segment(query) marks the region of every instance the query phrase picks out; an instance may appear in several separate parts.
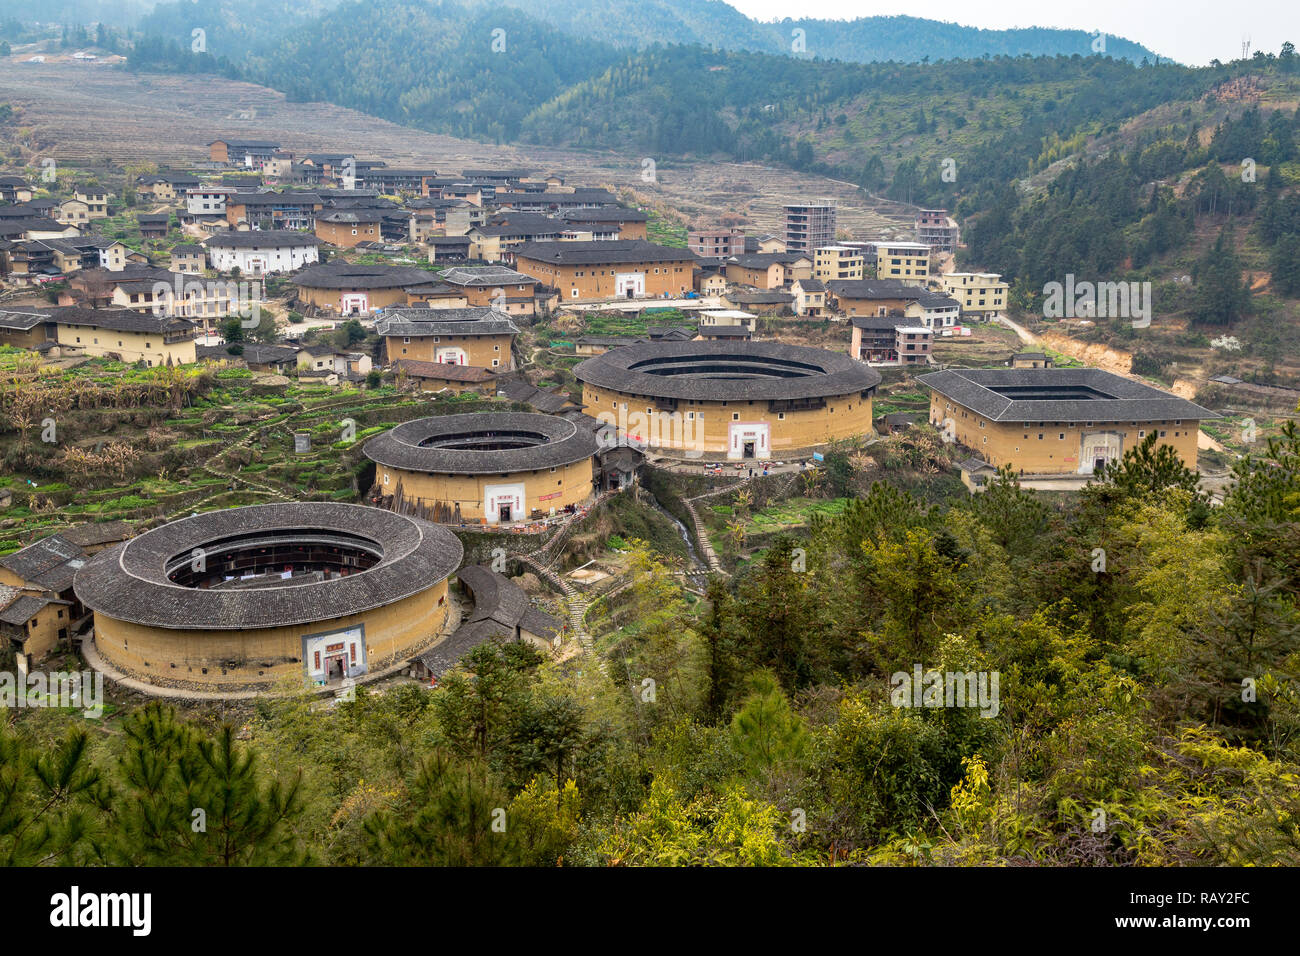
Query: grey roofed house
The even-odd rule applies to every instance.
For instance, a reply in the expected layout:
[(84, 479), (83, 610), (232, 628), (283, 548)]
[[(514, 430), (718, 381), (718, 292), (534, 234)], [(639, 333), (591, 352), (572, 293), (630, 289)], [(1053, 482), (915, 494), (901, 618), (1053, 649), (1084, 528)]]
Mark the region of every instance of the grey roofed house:
[(29, 232), (58, 232), (77, 227), (59, 223), (52, 219), (46, 218), (27, 218), (23, 219), (0, 219), (0, 236), (20, 236)]
[(804, 292), (823, 292), (827, 291), (825, 283), (822, 280), (814, 278), (806, 279), (800, 279), (794, 280)]
[(67, 541), (81, 548), (93, 547), (122, 541), (132, 536), (135, 528), (128, 522), (121, 520), (113, 520), (104, 522), (86, 522), (61, 531), (59, 535)]
[(890, 331), (894, 329), (910, 325), (914, 320), (908, 318), (899, 311), (892, 315), (882, 316), (851, 316), (850, 321), (852, 326), (866, 330)]
[(197, 243), (181, 243), (172, 247), (171, 252), (172, 255), (202, 255), (204, 250), (202, 245)]
[(475, 366), (407, 359), (398, 359), (392, 362), (393, 371), (402, 371), (414, 378), (461, 382), (471, 384), (477, 384), (492, 380), (496, 375), (491, 369)]
[(527, 284), (534, 285), (539, 281), (534, 277), (521, 273), (507, 267), (498, 265), (486, 265), (484, 266), (464, 266), (451, 268), (442, 273), (442, 280), (455, 286), (470, 287), (490, 287)]
[(347, 289), (375, 289), (400, 288), (428, 283), (434, 276), (428, 271), (413, 267), (377, 265), (353, 265), (339, 260), (321, 264), (315, 264), (301, 271), (291, 279), (294, 284), (312, 288)]
[[(116, 619), (154, 627), (207, 630), (289, 626), (339, 618), (387, 605), (425, 590), (455, 570), (463, 555), (463, 547), (452, 532), (420, 519), (377, 508), (330, 502), (296, 502), (221, 509), (173, 521), (98, 553), (76, 572), (75, 593), (85, 606)], [(193, 547), (219, 548), (219, 542), (241, 537), (245, 544), (261, 537), (270, 545), (288, 539), (347, 543), (354, 548), (359, 541), (378, 555), (378, 562), (360, 572), (310, 583), (244, 588), (198, 588), (179, 586), (168, 576), (187, 564)]]
[(521, 257), (556, 264), (575, 265), (614, 263), (669, 262), (686, 260), (694, 261), (695, 257), (688, 249), (664, 246), (644, 240), (607, 240), (587, 242), (538, 242), (525, 244), (513, 250), (517, 259)]
[(115, 331), (163, 334), (179, 334), (195, 328), (195, 323), (180, 317), (138, 312), (126, 309), (91, 309), (75, 306), (51, 308), (49, 319), (60, 325), (76, 325), (87, 326)]
[(950, 369), (918, 376), (917, 381), (964, 407), (995, 422), (1132, 422), (1211, 419), (1220, 417), (1217, 413), (1154, 387), (1095, 368)]
[(375, 332), (381, 336), (418, 336), (468, 334), (518, 334), (519, 330), (504, 312), (487, 307), (444, 309), (414, 308), (397, 308), (386, 310), (384, 314), (375, 320)]
[(48, 597), (32, 595), (22, 595), (0, 610), (0, 622), (16, 626), (23, 626), (47, 606), (54, 603), (67, 604), (67, 602)]
[(0, 559), (1, 565), (29, 584), (56, 593), (65, 591), (72, 586), (74, 574), (86, 563), (87, 555), (82, 548), (56, 533)]
[(323, 205), (323, 199), (315, 193), (286, 191), (282, 192), (271, 192), (240, 193), (228, 199), (228, 205)]
[(912, 299), (919, 300), (926, 296), (934, 295), (923, 288), (897, 279), (864, 279), (860, 280), (832, 280), (826, 283), (827, 288), (833, 295), (853, 299)]
[(646, 335), (652, 341), (687, 341), (694, 337), (694, 329), (681, 326), (647, 326)]
[(650, 341), (648, 337), (629, 335), (593, 335), (582, 335), (574, 341), (577, 346), (617, 347)]
[(882, 381), (880, 373), (842, 353), (769, 342), (692, 341), (688, 342), (663, 342), (625, 346), (585, 360), (572, 370), (579, 381), (623, 393), (665, 398), (710, 401), (756, 400), (789, 400), (844, 395), (873, 389)]
[(504, 576), (479, 565), (467, 565), (456, 572), (456, 577), (474, 597), (474, 609), (466, 617), (463, 624), (451, 636), (415, 658), (434, 676), (440, 676), (448, 671), (473, 647), (492, 639), (517, 640), (523, 631), (547, 640), (563, 631), (563, 623), (553, 616), (534, 608), (522, 588)]
[(0, 328), (18, 331), (29, 331), (37, 325), (42, 323), (51, 321), (51, 316), (45, 312), (10, 310), (0, 310)]
[(570, 399), (566, 396), (539, 388), (526, 381), (509, 381), (498, 386), (497, 393), (516, 402), (529, 405), (543, 413), (554, 414), (563, 410), (571, 404)]
[(794, 300), (793, 294), (779, 291), (757, 291), (753, 292), (745, 292), (729, 293), (725, 297), (728, 301), (738, 304), (763, 305), (768, 304), (791, 304)]
[[(472, 475), (521, 472), (561, 466), (580, 461), (595, 454), (597, 447), (594, 435), (562, 418), (534, 413), (482, 412), (439, 416), (406, 422), (368, 440), (363, 447), (363, 453), (372, 460), (391, 467), (428, 473)], [(505, 439), (517, 447), (496, 448)]]
[(563, 214), (563, 219), (567, 222), (573, 223), (592, 222), (596, 223), (619, 222), (643, 222), (648, 221), (648, 214), (641, 211), (619, 206), (603, 206), (596, 208), (588, 208), (572, 210)]
[(317, 217), (318, 222), (347, 225), (352, 224), (364, 224), (381, 222), (384, 218), (382, 212), (376, 209), (354, 208), (355, 209), (338, 210)]
[[(268, 345), (250, 343), (244, 343), (239, 354), (233, 355), (226, 352), (227, 344), (209, 347), (221, 351), (216, 357), (228, 360), (241, 360), (247, 365), (283, 365), (295, 362), (300, 348), (292, 346)], [(212, 357), (205, 354), (201, 357)]]
[(751, 339), (753, 334), (747, 325), (700, 325), (698, 329), (698, 334), (706, 338), (731, 339)]
[(229, 231), (218, 233), (203, 241), (209, 248), (238, 249), (280, 248), (318, 246), (320, 241), (313, 233), (292, 230), (249, 230), (245, 231)]
[(757, 253), (732, 256), (725, 261), (729, 263), (734, 263), (744, 268), (757, 269), (765, 269), (774, 264), (788, 265), (800, 259), (809, 259), (806, 254), (786, 252), (788, 253)]

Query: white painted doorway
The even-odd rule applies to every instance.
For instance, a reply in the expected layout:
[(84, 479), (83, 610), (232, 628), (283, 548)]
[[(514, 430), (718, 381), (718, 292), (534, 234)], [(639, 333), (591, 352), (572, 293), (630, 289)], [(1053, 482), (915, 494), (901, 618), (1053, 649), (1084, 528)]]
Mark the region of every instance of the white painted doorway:
[(731, 422), (729, 428), (729, 440), (727, 457), (731, 460), (762, 459), (770, 456), (770, 427), (767, 423), (757, 422)]

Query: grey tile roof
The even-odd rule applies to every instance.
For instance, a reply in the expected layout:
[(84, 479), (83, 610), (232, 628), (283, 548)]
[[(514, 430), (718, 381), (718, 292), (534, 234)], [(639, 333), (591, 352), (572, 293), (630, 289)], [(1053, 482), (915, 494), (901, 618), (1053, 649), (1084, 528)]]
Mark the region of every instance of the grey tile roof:
[(471, 307), (448, 309), (410, 308), (390, 309), (375, 321), (375, 332), (381, 336), (490, 335), (518, 334), (519, 330), (505, 313), (488, 307)]
[(0, 621), (15, 626), (23, 626), (47, 606), (56, 601), (50, 598), (31, 595), (22, 595), (0, 611)]
[(229, 231), (215, 234), (203, 242), (208, 248), (236, 249), (261, 248), (281, 248), (318, 246), (320, 241), (316, 236), (310, 233), (291, 230), (248, 230), (244, 231)]
[(488, 381), (494, 378), (494, 373), (489, 369), (483, 367), (405, 359), (397, 359), (392, 364), (394, 370), (403, 370), (412, 377), (473, 383)]
[(777, 400), (848, 395), (876, 387), (881, 381), (880, 373), (840, 353), (770, 342), (725, 342), (691, 341), (629, 345), (588, 359), (576, 366), (573, 372), (579, 380), (626, 394), (667, 398), (712, 401), (753, 400)]
[(87, 556), (83, 549), (56, 533), (0, 559), (0, 564), (28, 583), (51, 591), (60, 592), (71, 586), (73, 575), (85, 563)]
[(338, 261), (311, 265), (296, 275), (290, 280), (300, 287), (332, 289), (388, 289), (424, 284), (434, 279), (434, 275), (427, 270), (411, 267), (376, 265), (354, 265)]
[(474, 267), (457, 267), (446, 270), (442, 275), (442, 280), (453, 285), (469, 287), (490, 287), (521, 284), (534, 285), (539, 281), (535, 278), (503, 266), (489, 265)]
[(42, 323), (50, 321), (50, 316), (42, 312), (19, 310), (0, 310), (0, 328), (22, 331), (27, 331)]
[(52, 307), (50, 319), (61, 325), (80, 325), (116, 331), (164, 334), (185, 332), (194, 328), (195, 324), (189, 320), (179, 317), (142, 313), (124, 309), (90, 309), (71, 307)]
[(895, 299), (918, 300), (925, 296), (931, 295), (924, 288), (895, 279), (869, 279), (865, 280), (832, 280), (827, 283), (827, 289), (834, 295), (842, 298), (871, 300), (876, 299)]
[[(596, 451), (595, 435), (562, 418), (544, 414), (483, 412), (458, 415), (438, 416), (406, 422), (370, 439), (363, 447), (363, 453), (373, 461), (400, 469), (429, 473), (466, 475), (522, 472), (565, 465), (591, 457)], [(527, 443), (519, 447), (502, 449), (489, 447), (504, 436)], [(485, 449), (474, 448), (474, 444), (485, 444)]]
[[(371, 507), (325, 502), (300, 502), (221, 509), (170, 522), (93, 556), (76, 574), (75, 588), (78, 599), (98, 613), (148, 626), (194, 630), (272, 627), (332, 620), (387, 605), (430, 588), (450, 575), (459, 564), (464, 551), (458, 539), (448, 530), (423, 520)], [(335, 534), (342, 532), (376, 543), (382, 551), (382, 560), (368, 569), (351, 575), (286, 587), (254, 587), (246, 589), (203, 589), (178, 585), (167, 578), (168, 568), (195, 549), (239, 535), (309, 537), (314, 533)]]
[(523, 258), (554, 264), (575, 265), (653, 262), (664, 262), (695, 261), (695, 255), (685, 248), (673, 248), (642, 240), (608, 240), (587, 242), (549, 242), (527, 243), (515, 250), (516, 259)]
[(1061, 369), (951, 369), (919, 376), (917, 381), (969, 410), (996, 422), (1124, 422), (1214, 419), (1220, 417), (1217, 413), (1154, 387), (1095, 368)]

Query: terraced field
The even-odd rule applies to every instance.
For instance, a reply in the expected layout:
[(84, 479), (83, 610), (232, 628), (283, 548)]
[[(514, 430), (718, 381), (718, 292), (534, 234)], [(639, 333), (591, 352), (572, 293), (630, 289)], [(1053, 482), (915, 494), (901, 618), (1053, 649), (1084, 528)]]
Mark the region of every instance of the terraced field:
[(133, 74), (109, 64), (65, 63), (28, 64), (10, 56), (0, 59), (0, 98), (22, 108), (21, 126), (30, 130), (31, 159), (50, 157), (67, 164), (88, 165), (146, 160), (175, 165), (207, 161), (206, 144), (217, 137), (273, 138), (297, 153), (355, 149), (360, 156), (385, 160), (391, 165), (428, 165), (452, 171), (475, 166), (510, 165), (557, 172), (571, 182), (634, 190), (642, 201), (676, 210), (690, 222), (711, 223), (725, 214), (748, 221), (758, 231), (777, 232), (782, 224), (782, 204), (801, 198), (832, 198), (840, 202), (840, 227), (854, 235), (875, 236), (885, 227), (910, 228), (913, 214), (899, 204), (862, 199), (853, 184), (756, 164), (659, 162), (655, 184), (642, 181), (642, 156), (609, 152), (583, 152), (539, 146), (496, 146), (408, 128), (352, 110), (323, 103), (291, 103), (280, 93), (258, 85), (219, 78)]

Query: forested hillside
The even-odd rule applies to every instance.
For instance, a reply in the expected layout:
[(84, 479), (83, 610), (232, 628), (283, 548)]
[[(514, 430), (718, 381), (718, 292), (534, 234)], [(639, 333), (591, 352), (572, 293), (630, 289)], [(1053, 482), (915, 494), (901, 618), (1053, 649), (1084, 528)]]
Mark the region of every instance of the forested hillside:
[[(858, 489), (834, 517), (819, 517), (801, 538), (779, 537), (731, 582), (714, 577), (705, 602), (688, 599), (662, 552), (627, 541), (628, 583), (588, 613), (608, 669), (544, 662), (528, 643), (482, 644), (432, 690), (400, 683), (327, 709), (304, 694), (261, 698), (234, 726), (183, 718), (157, 701), (121, 716), (117, 733), (93, 733), (76, 712), (41, 711), (0, 730), (5, 803), (0, 818), (0, 863), (152, 865), (822, 865), (847, 862), (901, 865), (1296, 865), (1300, 860), (1296, 821), (1300, 715), (1294, 681), (1300, 646), (1300, 434), (1291, 426), (1264, 454), (1237, 464), (1238, 485), (1221, 508), (1211, 508), (1168, 445), (1155, 453), (1152, 438), (1076, 500), (1048, 504), (1004, 473), (983, 493), (932, 505), (883, 481)], [(916, 668), (999, 681), (964, 706), (898, 692)], [(193, 806), (208, 808), (206, 837), (189, 827)], [(502, 812), (509, 827), (488, 826)]]

